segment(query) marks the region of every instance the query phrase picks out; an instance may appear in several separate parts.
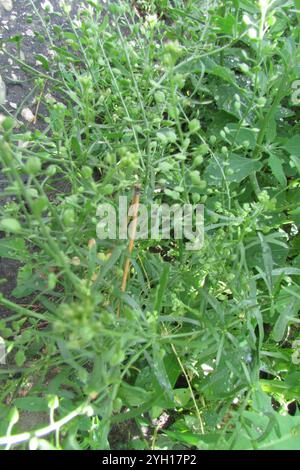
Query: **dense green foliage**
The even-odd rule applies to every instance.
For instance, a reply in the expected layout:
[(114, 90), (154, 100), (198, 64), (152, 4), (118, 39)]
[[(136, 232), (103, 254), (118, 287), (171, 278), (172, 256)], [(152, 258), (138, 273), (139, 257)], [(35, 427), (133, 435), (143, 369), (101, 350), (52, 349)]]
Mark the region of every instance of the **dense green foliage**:
[[(294, 416), (288, 413), (300, 396), (299, 344), (300, 270), (300, 152), (299, 99), (295, 85), (300, 77), (300, 2), (296, 0), (160, 1), (109, 3), (109, 11), (104, 13), (96, 1), (86, 0), (75, 21), (64, 6), (67, 27), (52, 27), (44, 15), (45, 41), (53, 52), (52, 59), (39, 55), (42, 69), (30, 69), (46, 112), (44, 131), (17, 125), (18, 115), (2, 121), (0, 150), (3, 172), (9, 183), (2, 197), (0, 255), (21, 262), (13, 301), (1, 297), (1, 304), (13, 312), (1, 321), (1, 336), (5, 338), (9, 363), (1, 368), (0, 445), (68, 449), (144, 448), (163, 449), (297, 449), (300, 445), (300, 415), (296, 406)], [(119, 195), (131, 195), (137, 181), (141, 187), (142, 203), (203, 203), (205, 207), (205, 243), (202, 251), (186, 251), (181, 240), (140, 240), (135, 245), (126, 293), (119, 291), (128, 244), (123, 241), (102, 242), (96, 239), (97, 205), (105, 201), (116, 202)], [(24, 427), (24, 414), (38, 415), (38, 424)], [(40, 429), (39, 434), (19, 434)], [(53, 95), (45, 94), (45, 84)], [(17, 52), (14, 59), (23, 64)], [(129, 432), (122, 437), (125, 424)]]

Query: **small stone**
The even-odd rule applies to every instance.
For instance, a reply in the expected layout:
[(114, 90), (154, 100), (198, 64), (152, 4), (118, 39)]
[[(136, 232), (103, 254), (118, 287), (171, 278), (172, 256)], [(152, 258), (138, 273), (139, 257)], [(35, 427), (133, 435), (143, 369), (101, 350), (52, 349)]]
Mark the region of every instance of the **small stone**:
[(31, 110), (28, 108), (24, 108), (21, 113), (22, 118), (28, 122), (33, 123), (35, 121), (35, 117)]

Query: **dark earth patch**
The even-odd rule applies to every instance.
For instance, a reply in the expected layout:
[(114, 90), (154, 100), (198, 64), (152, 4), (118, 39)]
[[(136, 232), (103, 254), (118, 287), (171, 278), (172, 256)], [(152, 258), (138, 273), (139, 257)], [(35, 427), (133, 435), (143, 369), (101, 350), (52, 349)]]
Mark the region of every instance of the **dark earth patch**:
[[(43, 39), (45, 34), (44, 28), (39, 13), (44, 21), (49, 21), (51, 25), (63, 25), (64, 19), (58, 0), (51, 0), (50, 4), (53, 8), (53, 13), (47, 11), (46, 1), (14, 0), (10, 11), (5, 10), (0, 0), (0, 42), (9, 55), (0, 48), (0, 75), (6, 86), (6, 100), (0, 108), (1, 114), (14, 116), (19, 122), (20, 128), (36, 128), (40, 129), (44, 128), (43, 115), (43, 106), (40, 105), (36, 123), (33, 125), (25, 121), (21, 114), (24, 108), (29, 108), (35, 114), (37, 105), (36, 101), (37, 97), (33, 90), (35, 77), (10, 56), (11, 55), (37, 70), (41, 69), (36, 59), (36, 54), (41, 54), (49, 59), (51, 54), (48, 38)], [(15, 300), (10, 294), (16, 285), (16, 278), (20, 264), (16, 261), (0, 258), (0, 292), (6, 297)], [(4, 205), (7, 200), (3, 195), (7, 182), (4, 175), (0, 172), (0, 204)], [(4, 307), (0, 305), (0, 317), (9, 313)], [(81, 2), (73, 2), (73, 12), (76, 8)], [(5, 235), (0, 231), (0, 239)], [(27, 299), (22, 299), (25, 304)]]

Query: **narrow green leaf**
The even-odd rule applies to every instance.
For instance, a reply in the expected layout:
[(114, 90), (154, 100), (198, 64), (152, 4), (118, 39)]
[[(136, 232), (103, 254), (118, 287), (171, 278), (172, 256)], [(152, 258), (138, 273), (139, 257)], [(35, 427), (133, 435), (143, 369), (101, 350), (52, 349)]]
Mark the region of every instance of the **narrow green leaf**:
[(158, 314), (160, 314), (162, 307), (165, 291), (167, 287), (169, 275), (169, 269), (170, 269), (169, 265), (165, 265), (161, 276), (159, 285), (156, 294), (156, 298), (154, 306), (154, 311)]

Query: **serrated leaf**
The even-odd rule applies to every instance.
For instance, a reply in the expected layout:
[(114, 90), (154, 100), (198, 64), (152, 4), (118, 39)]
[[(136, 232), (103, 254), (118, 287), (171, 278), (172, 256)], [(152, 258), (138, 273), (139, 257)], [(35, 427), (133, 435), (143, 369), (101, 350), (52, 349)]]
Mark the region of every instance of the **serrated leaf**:
[(269, 158), (268, 162), (272, 172), (274, 176), (277, 180), (282, 186), (286, 186), (287, 184), (287, 180), (285, 175), (280, 157), (277, 155), (272, 153)]
[(13, 291), (12, 290), (12, 295), (17, 298), (22, 298), (27, 296), (33, 293), (37, 288), (37, 287), (34, 281), (32, 271), (32, 267), (29, 265), (25, 265), (19, 269), (17, 277), (17, 285)]
[[(233, 447), (234, 450), (244, 450), (253, 449), (254, 443), (256, 450), (299, 450), (300, 422), (300, 416), (289, 416), (291, 415), (282, 416), (274, 412), (274, 414), (268, 413), (255, 413), (251, 411), (244, 411), (243, 413), (244, 419), (248, 422), (247, 431), (243, 431), (239, 434), (238, 438)], [(272, 381), (264, 381), (267, 382), (274, 382)]]
[(240, 0), (240, 7), (241, 9), (253, 14), (254, 14), (258, 13), (259, 9), (258, 7), (253, 1), (249, 0)]
[(236, 23), (236, 19), (233, 15), (229, 14), (225, 16), (227, 17), (221, 17), (219, 16), (215, 17), (214, 22), (222, 34), (233, 35), (234, 27)]
[(275, 138), (277, 134), (277, 121), (273, 118), (275, 117), (271, 117), (268, 121), (266, 125), (266, 138), (267, 142), (272, 142)]
[(202, 63), (204, 64), (206, 73), (211, 74), (218, 77), (227, 82), (233, 85), (236, 85), (235, 75), (234, 74), (230, 69), (225, 67), (218, 64), (212, 59), (208, 57), (202, 59)]
[(101, 24), (98, 27), (99, 32), (103, 32), (107, 27), (109, 24), (109, 15), (106, 14), (103, 19)]
[(24, 260), (28, 255), (28, 251), (26, 247), (25, 242), (23, 239), (17, 238), (2, 238), (4, 239), (0, 239), (0, 257), (17, 260), (24, 261)]
[(283, 147), (286, 151), (292, 155), (299, 156), (300, 156), (300, 135), (296, 135), (292, 137)]
[[(256, 171), (260, 170), (262, 166), (260, 162), (244, 157), (240, 157), (234, 154), (229, 158), (229, 167), (233, 172), (232, 174), (226, 175), (226, 181), (232, 182), (239, 183), (246, 178), (251, 174)], [(213, 185), (220, 186), (224, 178), (225, 166), (223, 161), (219, 157), (219, 163), (214, 160), (210, 163), (204, 173), (204, 177), (208, 180), (208, 184)]]
[(32, 411), (36, 412), (41, 411), (47, 411), (48, 407), (47, 401), (43, 398), (39, 397), (23, 397), (21, 398), (17, 398), (14, 403), (19, 409), (27, 411)]
[(231, 143), (235, 142), (237, 145), (241, 145), (246, 141), (250, 142), (249, 143), (249, 149), (253, 149), (255, 147), (257, 138), (258, 131), (257, 129), (241, 127), (237, 124), (233, 123), (231, 124), (227, 124), (227, 128), (229, 129), (229, 133), (227, 134), (227, 138)]
[[(234, 102), (233, 97), (236, 92), (236, 87), (228, 84), (229, 83), (220, 84), (218, 83), (214, 90), (214, 98), (219, 109), (224, 111), (234, 116), (238, 119), (240, 119), (240, 113), (246, 111), (247, 107), (249, 104), (249, 98), (245, 97), (244, 95), (240, 97), (241, 106), (241, 110), (237, 110), (234, 106)], [(223, 118), (222, 127), (224, 126), (224, 120)]]
[(23, 350), (18, 350), (18, 351), (15, 356), (15, 361), (18, 367), (21, 367), (24, 363), (26, 359), (26, 358), (25, 354)]
[(225, 67), (218, 64), (212, 59), (209, 57), (205, 57), (200, 59), (194, 58), (184, 61), (183, 63), (176, 66), (176, 71), (179, 73), (206, 73), (220, 78), (224, 81), (233, 85), (237, 88), (237, 84), (235, 79), (235, 75), (230, 69)]
[(139, 406), (149, 401), (151, 397), (152, 394), (137, 386), (133, 386), (124, 382), (123, 382), (120, 388), (118, 396), (127, 404), (130, 406)]

